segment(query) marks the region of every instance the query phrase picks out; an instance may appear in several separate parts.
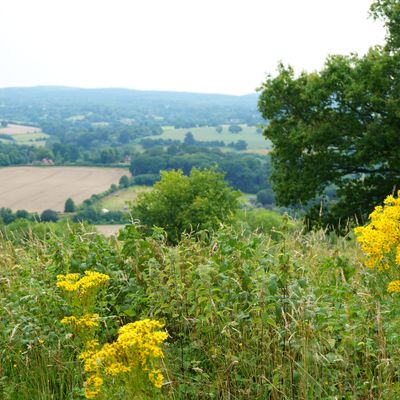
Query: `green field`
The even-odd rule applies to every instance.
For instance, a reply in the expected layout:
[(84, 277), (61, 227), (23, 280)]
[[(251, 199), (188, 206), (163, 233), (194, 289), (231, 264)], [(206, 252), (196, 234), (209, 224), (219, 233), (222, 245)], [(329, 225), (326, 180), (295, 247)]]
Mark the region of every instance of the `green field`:
[(120, 190), (107, 196), (100, 201), (100, 206), (111, 211), (123, 211), (126, 207), (127, 202), (132, 201), (136, 199), (138, 194), (145, 191), (150, 190), (150, 188), (143, 186), (135, 186)]
[(228, 129), (229, 125), (223, 125), (223, 131), (220, 133), (216, 132), (215, 127), (182, 128), (177, 129), (170, 126), (163, 127), (164, 131), (160, 137), (165, 139), (184, 140), (185, 134), (190, 131), (197, 141), (211, 141), (215, 140), (224, 141), (226, 145), (232, 142), (235, 142), (239, 140), (245, 140), (248, 145), (248, 150), (256, 151), (259, 152), (264, 150), (266, 153), (271, 147), (270, 142), (265, 139), (261, 133), (257, 133), (256, 127), (250, 127), (246, 125), (241, 125), (243, 130), (238, 134), (231, 134)]
[(7, 143), (12, 143), (10, 140), (2, 139), (1, 134), (5, 134), (10, 136), (14, 139), (14, 143), (22, 145), (44, 146), (47, 139), (48, 135), (42, 132), (40, 128), (24, 125), (13, 124), (9, 124), (8, 126), (0, 129), (0, 141)]
[(41, 133), (32, 133), (13, 135), (14, 138), (17, 144), (26, 145), (40, 146), (44, 146), (48, 137), (48, 135), (44, 133), (40, 132)]

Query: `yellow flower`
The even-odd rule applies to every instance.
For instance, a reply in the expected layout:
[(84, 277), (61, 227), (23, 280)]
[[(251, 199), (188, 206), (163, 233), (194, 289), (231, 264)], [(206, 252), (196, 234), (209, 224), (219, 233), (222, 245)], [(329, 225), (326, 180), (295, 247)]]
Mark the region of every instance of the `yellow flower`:
[(370, 222), (368, 225), (354, 229), (361, 248), (367, 257), (365, 263), (369, 268), (376, 268), (382, 271), (387, 269), (394, 265), (400, 265), (400, 198), (395, 198), (391, 195), (384, 200), (384, 206), (377, 206), (373, 212), (369, 216)]
[(82, 316), (83, 317), (78, 318), (74, 316), (64, 317), (61, 321), (62, 324), (69, 325), (73, 328), (77, 330), (91, 330), (97, 328), (99, 325), (98, 318), (99, 320), (99, 315), (97, 314), (92, 314), (88, 313)]
[(57, 287), (64, 290), (68, 292), (77, 292), (78, 297), (84, 297), (90, 294), (95, 289), (97, 289), (107, 284), (110, 278), (108, 275), (104, 274), (94, 271), (85, 271), (84, 275), (81, 279), (79, 274), (73, 273), (75, 274), (57, 275)]
[(113, 363), (112, 363), (106, 367), (104, 369), (105, 374), (113, 376), (126, 372), (128, 372), (132, 369), (128, 366), (125, 366), (123, 363), (119, 362), (115, 362)]
[(87, 380), (85, 384), (85, 396), (87, 399), (91, 399), (96, 397), (101, 391), (101, 387), (103, 383), (103, 379), (99, 376), (96, 374), (90, 376)]
[(149, 380), (153, 383), (156, 388), (160, 388), (162, 387), (164, 378), (160, 370), (158, 369), (153, 369), (149, 374)]
[[(97, 341), (91, 341), (87, 343), (85, 351), (80, 354), (79, 358), (84, 361), (84, 369), (86, 373), (94, 374), (97, 376), (104, 373), (103, 377), (108, 376), (116, 376), (123, 373), (127, 373), (136, 368), (140, 368), (144, 372), (151, 371), (148, 375), (149, 379), (157, 388), (161, 388), (163, 381), (163, 376), (160, 370), (152, 368), (155, 359), (163, 357), (163, 352), (160, 346), (166, 340), (168, 336), (166, 332), (156, 330), (163, 327), (162, 322), (146, 319), (125, 325), (118, 330), (118, 336), (115, 342), (104, 344), (99, 350)], [(88, 380), (87, 386), (93, 386)]]
[(390, 282), (388, 285), (387, 291), (390, 293), (400, 293), (400, 280), (397, 280)]

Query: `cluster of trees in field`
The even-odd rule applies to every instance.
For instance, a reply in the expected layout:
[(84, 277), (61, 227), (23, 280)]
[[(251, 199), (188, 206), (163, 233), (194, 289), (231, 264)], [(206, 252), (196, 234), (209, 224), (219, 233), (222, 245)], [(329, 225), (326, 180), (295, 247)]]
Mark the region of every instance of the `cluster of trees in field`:
[(45, 146), (16, 145), (18, 144), (0, 142), (0, 166), (7, 166), (14, 165), (29, 164), (46, 159), (52, 159), (55, 163), (66, 164), (82, 163), (91, 164), (118, 164), (124, 162), (124, 159), (132, 155), (134, 151), (133, 149), (122, 147), (121, 148), (107, 147), (100, 148), (87, 151), (82, 151), (77, 145), (58, 142)]
[(32, 222), (56, 222), (59, 220), (59, 216), (57, 212), (53, 210), (47, 209), (40, 213), (31, 213), (26, 210), (18, 210), (15, 212), (8, 208), (2, 207), (0, 210), (0, 224), (8, 225), (13, 223), (18, 220), (26, 220)]
[(130, 126), (119, 121), (105, 122), (100, 122), (98, 126), (85, 119), (76, 121), (64, 120), (57, 120), (49, 122), (42, 122), (40, 125), (43, 131), (52, 136), (48, 143), (62, 143), (77, 146), (81, 151), (95, 149), (106, 146), (121, 146), (132, 142), (143, 137), (162, 134), (162, 129), (159, 123), (150, 121), (142, 122), (134, 122)]
[(151, 148), (142, 153), (138, 153), (133, 156), (130, 169), (135, 178), (135, 183), (142, 183), (141, 178), (158, 180), (160, 170), (181, 170), (188, 176), (193, 167), (200, 169), (204, 169), (214, 167), (218, 170), (225, 173), (225, 178), (227, 182), (235, 188), (247, 193), (256, 193), (261, 190), (269, 188), (268, 178), (270, 171), (270, 161), (268, 156), (264, 156), (252, 154), (229, 153), (225, 153), (217, 149), (212, 149), (194, 146), (183, 145), (177, 146), (173, 145), (166, 148), (160, 147)]
[(8, 143), (0, 142), (0, 166), (4, 166), (24, 164), (29, 164), (34, 162), (39, 161), (45, 158), (51, 157), (52, 153), (48, 148), (44, 147), (37, 147), (25, 145), (19, 145), (12, 143)]

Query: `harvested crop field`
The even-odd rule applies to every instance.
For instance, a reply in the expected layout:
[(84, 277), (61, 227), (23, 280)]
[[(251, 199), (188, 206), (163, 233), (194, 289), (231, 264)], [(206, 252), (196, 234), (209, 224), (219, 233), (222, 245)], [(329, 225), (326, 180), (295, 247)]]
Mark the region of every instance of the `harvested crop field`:
[(67, 198), (71, 197), (76, 204), (80, 204), (83, 200), (90, 198), (91, 195), (103, 192), (109, 188), (112, 183), (117, 184), (121, 176), (130, 174), (126, 169), (110, 168), (70, 167), (9, 167), (5, 168), (0, 168), (0, 207), (6, 207), (15, 211), (20, 209), (24, 209), (33, 212), (40, 212), (46, 209), (52, 209), (58, 211), (63, 211), (65, 202)]
[(8, 124), (8, 126), (0, 129), (0, 134), (6, 134), (13, 135), (24, 134), (41, 133), (41, 129), (37, 127), (27, 126), (26, 125)]

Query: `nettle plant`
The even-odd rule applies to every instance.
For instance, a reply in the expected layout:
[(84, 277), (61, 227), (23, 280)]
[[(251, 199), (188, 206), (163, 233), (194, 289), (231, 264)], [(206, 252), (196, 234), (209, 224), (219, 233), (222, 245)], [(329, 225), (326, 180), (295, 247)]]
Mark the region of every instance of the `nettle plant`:
[[(400, 268), (400, 192), (399, 190), (397, 199), (392, 195), (387, 196), (382, 206), (376, 206), (374, 210), (369, 217), (370, 222), (365, 226), (355, 228), (355, 233), (363, 251), (366, 256), (365, 263), (366, 267), (374, 268), (389, 275), (399, 275)], [(388, 284), (387, 291), (390, 293), (400, 293), (400, 280), (393, 280)]]

